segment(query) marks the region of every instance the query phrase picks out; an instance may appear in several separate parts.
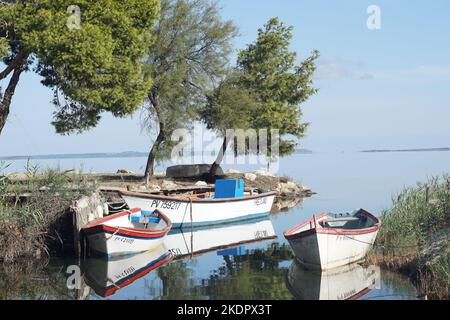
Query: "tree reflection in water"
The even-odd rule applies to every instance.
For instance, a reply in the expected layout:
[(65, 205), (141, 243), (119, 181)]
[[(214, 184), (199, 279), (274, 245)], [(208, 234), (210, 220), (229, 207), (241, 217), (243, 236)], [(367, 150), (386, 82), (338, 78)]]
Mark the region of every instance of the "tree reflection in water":
[(262, 249), (247, 250), (243, 255), (223, 255), (223, 264), (217, 269), (212, 271), (209, 277), (205, 279), (194, 279), (192, 270), (186, 261), (177, 261), (157, 270), (163, 285), (162, 299), (176, 300), (185, 299), (274, 299), (291, 299), (292, 295), (285, 286), (284, 279), (288, 268), (279, 266), (283, 262), (287, 262), (293, 259), (292, 253), (288, 245), (273, 243)]

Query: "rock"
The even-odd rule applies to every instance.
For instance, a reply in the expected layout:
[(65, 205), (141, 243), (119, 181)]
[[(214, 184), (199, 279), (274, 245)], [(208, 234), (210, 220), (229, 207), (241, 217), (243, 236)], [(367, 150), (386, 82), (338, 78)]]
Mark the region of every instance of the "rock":
[(154, 177), (165, 177), (165, 173), (163, 172), (156, 172), (155, 174), (154, 172)]
[(161, 185), (162, 189), (174, 189), (178, 187), (179, 186), (175, 183), (171, 181), (165, 180), (164, 180)]
[(286, 177), (280, 177), (279, 180), (281, 183), (285, 183), (289, 182), (288, 178)]
[(295, 183), (291, 181), (290, 181), (286, 183), (286, 187), (292, 189), (299, 189), (299, 186)]
[(273, 177), (275, 176), (270, 172), (265, 170), (264, 170), (258, 170), (253, 173), (260, 176)]
[(132, 171), (125, 169), (119, 169), (116, 174), (134, 174)]
[(161, 191), (161, 187), (158, 185), (152, 185), (148, 187), (148, 190), (151, 192), (159, 192)]
[(147, 191), (147, 187), (143, 185), (142, 185), (138, 187), (138, 190), (143, 191)]
[[(167, 168), (166, 173), (167, 178), (201, 178), (210, 173), (211, 165), (205, 164), (197, 164), (195, 165), (180, 165), (174, 166)], [(219, 166), (216, 174), (220, 176), (224, 174), (223, 169)]]
[(244, 176), (246, 180), (252, 181), (252, 182), (256, 180), (257, 176), (256, 174), (250, 173), (246, 173)]
[(195, 185), (195, 186), (204, 187), (205, 187), (209, 185), (204, 181), (198, 181)]
[(280, 183), (278, 186), (277, 191), (282, 195), (296, 195), (301, 193), (302, 189), (300, 186), (295, 183), (291, 181), (290, 181), (286, 183)]
[(226, 172), (229, 174), (239, 174), (242, 173), (238, 170), (232, 169), (230, 169)]

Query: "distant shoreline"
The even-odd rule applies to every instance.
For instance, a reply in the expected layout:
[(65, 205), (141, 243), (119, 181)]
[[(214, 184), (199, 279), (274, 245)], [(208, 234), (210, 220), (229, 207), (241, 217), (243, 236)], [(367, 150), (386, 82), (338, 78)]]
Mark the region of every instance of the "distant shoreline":
[[(6, 161), (29, 160), (49, 160), (72, 159), (84, 159), (107, 158), (147, 158), (149, 153), (147, 152), (125, 151), (127, 152), (109, 153), (93, 153), (71, 154), (59, 154), (37, 155), (15, 156), (6, 156), (0, 157), (0, 161)], [(295, 154), (311, 154), (315, 152), (306, 149), (296, 150)]]
[(445, 147), (443, 148), (428, 148), (408, 149), (384, 149), (376, 150), (378, 149), (370, 150), (366, 150), (360, 152), (364, 153), (379, 153), (398, 152), (443, 152), (450, 151), (450, 147)]
[[(127, 152), (107, 153), (91, 153), (69, 154), (58, 154), (36, 155), (8, 156), (1, 156), (0, 161), (34, 160), (52, 160), (69, 159), (73, 159), (118, 158), (148, 158), (148, 152), (126, 151)], [(443, 148), (429, 148), (407, 149), (378, 149), (358, 151), (361, 153), (384, 153), (407, 152), (450, 152), (450, 147), (445, 147)], [(314, 154), (318, 152), (305, 149), (296, 150), (295, 154)]]

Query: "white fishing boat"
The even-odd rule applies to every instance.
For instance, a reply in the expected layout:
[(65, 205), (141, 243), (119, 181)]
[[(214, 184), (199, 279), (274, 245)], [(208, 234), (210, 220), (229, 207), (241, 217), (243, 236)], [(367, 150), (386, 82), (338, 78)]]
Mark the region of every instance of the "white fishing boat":
[(375, 241), (381, 223), (379, 219), (364, 209), (360, 209), (351, 214), (337, 214), (323, 213), (285, 232), (284, 235), (292, 248), (297, 258), (307, 269), (320, 270), (326, 270), (353, 263), (363, 259)]
[(176, 229), (171, 231), (164, 240), (164, 243), (174, 256), (175, 259), (197, 256), (210, 252), (235, 248), (246, 244), (271, 240), (277, 238), (274, 228), (270, 219), (266, 218), (254, 221), (229, 224), (222, 226), (218, 226), (207, 228), (198, 227), (196, 228)]
[(96, 220), (87, 225), (83, 230), (84, 234), (87, 238), (90, 249), (98, 253), (112, 257), (123, 255), (134, 254), (150, 250), (161, 245), (164, 238), (171, 229), (171, 221), (161, 212), (157, 210), (152, 212), (143, 213), (140, 209), (134, 209)]
[(87, 259), (83, 264), (83, 272), (86, 283), (92, 289), (99, 295), (103, 297), (108, 297), (117, 293), (117, 291), (128, 286), (137, 280), (145, 276), (152, 271), (166, 264), (172, 260), (173, 256), (164, 245), (160, 246), (149, 251), (119, 259), (110, 260), (94, 257)]
[(144, 213), (159, 210), (165, 214), (173, 222), (173, 228), (194, 227), (201, 227), (259, 218), (269, 215), (277, 192), (257, 193), (249, 193), (245, 194), (243, 191), (243, 181), (237, 183), (237, 188), (241, 192), (236, 192), (235, 180), (223, 180), (225, 183), (223, 189), (221, 181), (217, 181), (215, 193), (210, 195), (180, 195), (170, 196), (122, 191), (121, 196), (130, 208), (138, 207), (142, 209)]
[(358, 264), (353, 264), (339, 267), (331, 270), (321, 271), (317, 271), (305, 270), (297, 260), (294, 260), (289, 269), (286, 279), (287, 288), (291, 291), (295, 298), (302, 300), (354, 300), (361, 299), (371, 291), (380, 288), (380, 267), (374, 266), (364, 267)]

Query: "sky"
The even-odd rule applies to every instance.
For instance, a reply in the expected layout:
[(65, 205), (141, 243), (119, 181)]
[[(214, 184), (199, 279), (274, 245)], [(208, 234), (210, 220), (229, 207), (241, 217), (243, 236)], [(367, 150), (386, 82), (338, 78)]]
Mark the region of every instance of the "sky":
[[(272, 17), (277, 17), (282, 21), (294, 27), (291, 49), (298, 53), (299, 62), (316, 49), (321, 53), (313, 83), (320, 91), (303, 105), (303, 121), (310, 123), (306, 138), (301, 141), (300, 147), (316, 151), (328, 152), (355, 151), (370, 149), (388, 149), (442, 147), (450, 147), (450, 43), (447, 38), (450, 33), (450, 1), (444, 0), (425, 1), (407, 0), (342, 0), (338, 1), (318, 0), (245, 0), (221, 0), (223, 18), (233, 20), (240, 30), (240, 37), (233, 42), (236, 52), (255, 40), (258, 29)], [(51, 91), (41, 85), (39, 77), (30, 72), (22, 77), (13, 100), (10, 117), (0, 139), (0, 156), (129, 151), (148, 151), (154, 139), (153, 135), (142, 129), (140, 112), (124, 119), (116, 119), (106, 113), (97, 127), (81, 135), (59, 136), (51, 125), (53, 110)], [(379, 7), (381, 20), (380, 29), (371, 30), (366, 26), (370, 15), (366, 11), (371, 4)]]

